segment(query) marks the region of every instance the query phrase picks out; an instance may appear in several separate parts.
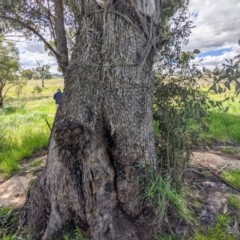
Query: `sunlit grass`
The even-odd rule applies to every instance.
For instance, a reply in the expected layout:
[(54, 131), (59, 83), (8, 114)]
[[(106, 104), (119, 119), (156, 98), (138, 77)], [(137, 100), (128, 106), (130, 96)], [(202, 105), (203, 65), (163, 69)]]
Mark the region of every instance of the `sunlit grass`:
[(234, 235), (231, 235), (227, 230), (227, 228), (231, 222), (229, 215), (225, 214), (220, 214), (214, 227), (209, 227), (203, 232), (197, 232), (194, 237), (194, 240), (235, 240), (238, 238)]
[(229, 199), (229, 204), (233, 207), (238, 210), (240, 209), (240, 202), (239, 198), (232, 196), (230, 196)]
[(18, 99), (15, 95), (13, 88), (5, 102), (4, 108), (0, 110), (0, 168), (4, 173), (5, 176), (9, 176), (20, 169), (19, 164), (22, 159), (30, 156), (36, 151), (48, 146), (50, 131), (46, 123), (46, 119), (51, 125), (54, 119), (56, 108), (52, 96), (56, 89), (63, 86), (63, 79), (46, 80), (45, 85), (46, 87), (40, 95), (33, 95), (31, 92), (34, 86), (38, 84), (40, 86), (40, 80), (30, 80)]
[[(211, 113), (209, 117), (205, 119), (206, 123), (209, 128), (209, 131), (204, 133), (200, 134), (199, 140), (202, 141), (207, 140), (211, 140), (221, 142), (225, 142), (229, 143), (236, 144), (240, 143), (240, 102), (239, 104), (240, 99), (240, 95), (236, 97), (235, 92), (234, 94), (234, 88), (224, 93), (220, 94), (216, 94), (212, 91), (208, 92), (208, 96), (215, 101), (223, 101), (227, 97), (229, 97), (229, 100), (224, 102), (222, 108), (217, 107), (209, 109)], [(209, 88), (205, 86), (201, 88), (201, 90), (207, 92)], [(229, 108), (227, 112), (224, 111), (228, 106)]]
[(240, 170), (236, 169), (229, 171), (224, 171), (222, 174), (225, 179), (235, 187), (240, 187)]
[[(18, 98), (13, 87), (6, 98), (4, 109), (0, 111), (0, 169), (4, 170), (8, 176), (19, 169), (19, 163), (23, 157), (31, 156), (33, 152), (47, 146), (50, 132), (46, 123), (45, 118), (52, 124), (55, 114), (56, 109), (52, 97), (57, 88), (61, 88), (63, 91), (63, 79), (54, 79), (50, 80), (45, 80), (45, 86), (40, 94), (32, 94), (33, 89), (36, 85), (41, 86), (41, 80), (29, 80)], [(209, 127), (209, 131), (200, 134), (199, 140), (202, 141), (208, 140), (212, 141), (229, 142), (236, 144), (240, 142), (240, 103), (239, 105), (240, 96), (236, 98), (232, 102), (231, 97), (235, 97), (233, 90), (227, 92), (227, 95), (213, 93), (212, 91), (208, 93), (212, 100), (222, 100), (229, 95), (230, 101), (223, 102), (223, 109), (213, 108), (212, 107), (210, 116), (204, 120)], [(210, 88), (205, 86), (200, 89), (206, 92)], [(229, 109), (226, 113), (224, 110), (229, 105)]]
[[(51, 124), (53, 121), (53, 116), (55, 109), (54, 104), (52, 109), (50, 105), (46, 114), (40, 111), (36, 111), (37, 107), (35, 107), (35, 111), (33, 113), (31, 107), (20, 107), (20, 114), (16, 109), (14, 113), (5, 113), (0, 116), (2, 140), (0, 140), (0, 169), (4, 170), (7, 175), (11, 175), (15, 171), (19, 170), (18, 164), (21, 159), (25, 157), (30, 157), (32, 153), (43, 148), (43, 147), (47, 147), (50, 131), (45, 121), (46, 117)], [(24, 108), (28, 108), (28, 113), (24, 112)]]

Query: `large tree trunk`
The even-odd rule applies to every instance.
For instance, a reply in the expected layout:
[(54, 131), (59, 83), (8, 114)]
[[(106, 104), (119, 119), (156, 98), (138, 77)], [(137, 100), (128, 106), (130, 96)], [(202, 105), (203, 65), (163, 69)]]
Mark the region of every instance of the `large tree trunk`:
[(108, 10), (104, 10), (93, 0), (89, 0), (83, 9), (80, 19), (80, 29), (78, 34), (76, 46), (73, 52), (73, 61), (69, 65), (65, 77), (65, 86), (63, 98), (57, 112), (53, 129), (51, 134), (49, 152), (45, 170), (35, 185), (28, 201), (27, 219), (37, 234), (36, 238), (49, 239), (52, 234), (68, 223), (72, 224), (80, 228), (85, 236), (97, 240), (104, 239), (152, 239), (155, 218), (154, 211), (140, 201), (137, 180), (139, 166), (143, 167), (149, 164), (156, 168), (156, 158), (153, 133), (152, 118), (153, 89), (154, 85), (152, 69), (154, 50), (153, 46), (156, 41), (159, 20), (160, 0), (151, 1), (135, 0), (135, 7), (127, 0), (114, 1)]

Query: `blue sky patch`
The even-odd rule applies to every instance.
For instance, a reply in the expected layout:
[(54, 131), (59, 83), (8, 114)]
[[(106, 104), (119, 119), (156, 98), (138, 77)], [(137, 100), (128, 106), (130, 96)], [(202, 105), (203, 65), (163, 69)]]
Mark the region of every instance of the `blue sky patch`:
[(191, 14), (195, 20), (198, 16), (199, 12), (199, 11), (195, 12), (194, 12)]
[(18, 52), (21, 54), (25, 54), (27, 52), (24, 50)]
[(226, 52), (230, 52), (232, 50), (231, 46), (230, 48), (225, 48), (213, 51), (210, 51), (198, 54), (197, 57), (202, 58), (208, 56), (220, 56)]

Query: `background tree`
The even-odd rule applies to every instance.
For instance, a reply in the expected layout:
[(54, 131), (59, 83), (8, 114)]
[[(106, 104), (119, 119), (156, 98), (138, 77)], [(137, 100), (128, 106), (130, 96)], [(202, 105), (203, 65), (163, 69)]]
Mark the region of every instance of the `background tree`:
[(23, 81), (20, 77), (19, 75), (20, 65), (19, 61), (18, 50), (15, 45), (11, 42), (7, 41), (1, 34), (0, 37), (0, 108), (2, 108), (4, 99), (5, 98), (8, 91), (13, 87), (17, 85), (21, 85)]
[(27, 85), (27, 80), (23, 79), (15, 86), (15, 93), (17, 97), (20, 97), (21, 92), (22, 94), (23, 88), (23, 87)]
[(30, 80), (33, 78), (34, 71), (30, 69), (23, 69), (21, 72), (22, 76), (27, 79)]
[[(4, 21), (4, 26), (8, 26), (13, 29), (20, 31), (27, 37), (31, 39), (31, 38), (36, 37), (42, 41), (50, 50), (55, 55), (59, 65), (63, 72), (65, 72), (68, 64), (68, 54), (66, 32), (65, 27), (73, 28), (78, 19), (74, 20), (73, 15), (69, 10), (69, 8), (63, 8), (63, 0), (45, 0), (47, 1), (39, 0), (13, 0), (9, 1), (5, 0), (0, 1), (0, 18)], [(56, 49), (52, 47), (48, 40), (49, 36), (51, 37), (54, 42)], [(80, 6), (77, 2), (71, 0), (75, 5)]]
[(37, 72), (40, 77), (42, 81), (42, 87), (44, 87), (44, 81), (45, 77), (47, 79), (51, 79), (51, 74), (49, 70), (51, 67), (48, 65), (39, 65), (41, 64), (37, 61), (38, 66), (35, 70), (36, 74)]

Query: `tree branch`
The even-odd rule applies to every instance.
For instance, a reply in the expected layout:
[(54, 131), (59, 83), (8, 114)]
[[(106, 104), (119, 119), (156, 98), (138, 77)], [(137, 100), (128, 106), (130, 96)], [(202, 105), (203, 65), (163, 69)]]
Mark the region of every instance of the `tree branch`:
[[(23, 27), (31, 31), (32, 32), (42, 40), (49, 49), (53, 52), (56, 57), (58, 61), (62, 61), (62, 57), (61, 56), (48, 42), (37, 30), (30, 26), (25, 23), (19, 19), (14, 18), (12, 17), (1, 15), (0, 14), (0, 18), (11, 21), (15, 22), (19, 24)], [(68, 62), (64, 63), (67, 64), (68, 64)]]
[(11, 86), (6, 89), (4, 95), (3, 93), (2, 99), (5, 99), (7, 92), (13, 87), (17, 85), (17, 83), (14, 84), (14, 82)]
[(61, 54), (62, 60), (63, 61), (59, 61), (59, 65), (61, 68), (64, 74), (68, 65), (69, 64), (65, 64), (68, 63), (68, 54), (67, 43), (66, 34), (64, 22), (64, 12), (63, 1), (61, 0), (54, 0), (55, 20), (55, 24), (56, 42), (56, 47), (57, 51)]
[(48, 8), (45, 7), (39, 0), (35, 0), (36, 3), (43, 12), (49, 19), (52, 23), (54, 26), (54, 17)]

